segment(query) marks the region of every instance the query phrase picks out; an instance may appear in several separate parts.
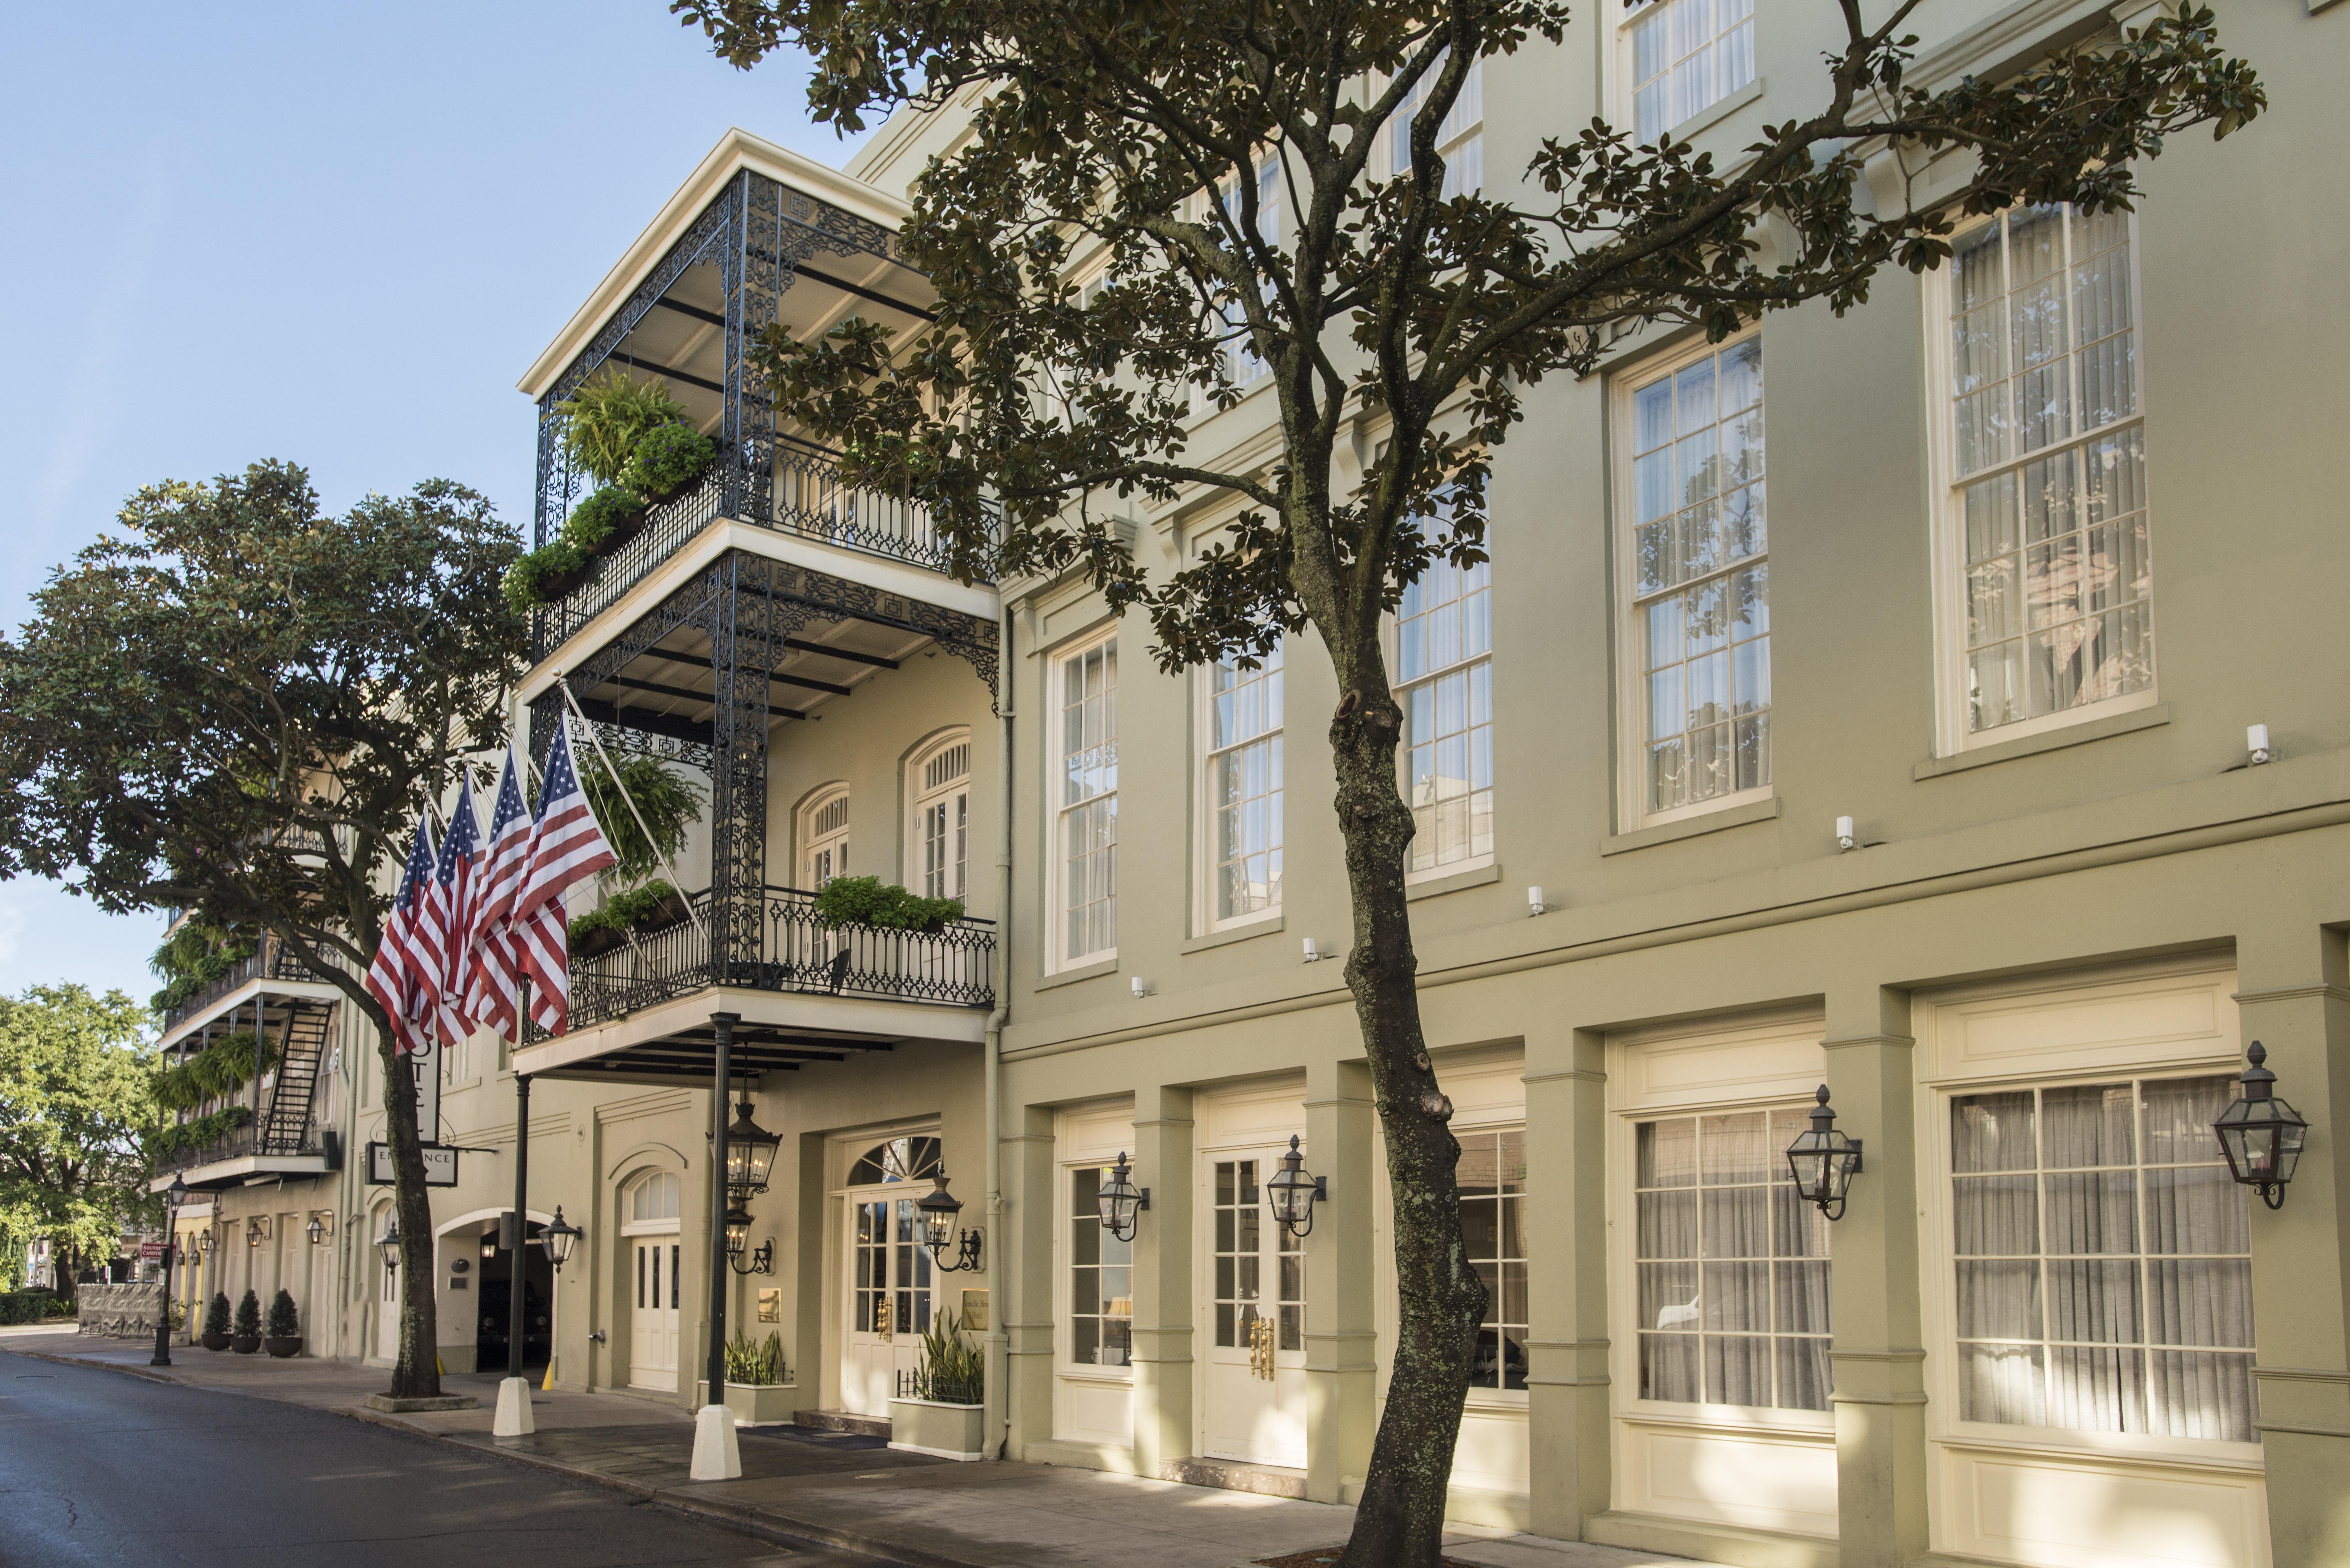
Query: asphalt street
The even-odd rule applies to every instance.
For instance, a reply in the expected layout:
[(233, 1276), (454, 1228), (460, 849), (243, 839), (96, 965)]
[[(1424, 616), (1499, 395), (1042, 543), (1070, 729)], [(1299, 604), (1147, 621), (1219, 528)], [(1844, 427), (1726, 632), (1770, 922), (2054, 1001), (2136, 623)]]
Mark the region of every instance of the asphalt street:
[(497, 1568), (740, 1565), (750, 1568), (873, 1568), (872, 1560), (820, 1547), (792, 1549), (723, 1529), (625, 1494), (332, 1413), (0, 1353), (0, 1563), (9, 1568), (64, 1568), (82, 1564), (363, 1565), (367, 1568)]

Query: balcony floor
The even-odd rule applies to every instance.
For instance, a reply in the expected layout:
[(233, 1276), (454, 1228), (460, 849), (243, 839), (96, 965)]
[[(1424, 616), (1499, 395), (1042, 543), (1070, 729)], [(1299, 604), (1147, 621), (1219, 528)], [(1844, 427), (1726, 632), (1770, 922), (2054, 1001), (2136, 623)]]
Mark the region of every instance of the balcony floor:
[(715, 1070), (714, 1012), (737, 1013), (731, 1065), (735, 1073), (794, 1070), (811, 1062), (836, 1061), (914, 1041), (977, 1044), (983, 1039), (987, 1012), (980, 1008), (717, 986), (524, 1048), (515, 1057), (515, 1071), (526, 1075), (607, 1083), (707, 1085)]

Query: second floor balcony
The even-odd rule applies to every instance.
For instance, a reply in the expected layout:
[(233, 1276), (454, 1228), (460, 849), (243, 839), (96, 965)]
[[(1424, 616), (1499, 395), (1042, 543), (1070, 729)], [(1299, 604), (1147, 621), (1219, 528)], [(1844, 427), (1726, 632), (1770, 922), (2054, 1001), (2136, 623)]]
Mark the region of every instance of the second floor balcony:
[(325, 977), (317, 974), (276, 935), (265, 935), (252, 953), (230, 966), (218, 979), (166, 1011), (163, 1017), (164, 1044), (222, 1008), (229, 1000), (273, 987), (273, 983), (329, 988), (322, 994), (335, 995)]

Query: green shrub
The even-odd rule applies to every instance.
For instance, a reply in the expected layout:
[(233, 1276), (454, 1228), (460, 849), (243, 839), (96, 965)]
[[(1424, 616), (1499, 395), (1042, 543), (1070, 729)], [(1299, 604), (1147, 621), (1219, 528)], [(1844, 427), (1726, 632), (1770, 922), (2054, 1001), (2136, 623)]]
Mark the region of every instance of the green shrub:
[(508, 602), (516, 611), (525, 613), (546, 603), (553, 596), (546, 587), (548, 579), (581, 569), (588, 558), (567, 539), (558, 537), (556, 541), (523, 556), (508, 568), (502, 581), (502, 589)]
[(618, 893), (607, 898), (598, 908), (572, 920), (568, 927), (569, 938), (574, 944), (588, 935), (605, 930), (629, 930), (645, 924), (654, 917), (662, 902), (675, 892), (667, 881), (655, 880), (638, 889)]
[(234, 1336), (247, 1338), (259, 1337), (261, 1333), (261, 1316), (257, 1296), (252, 1289), (247, 1289), (244, 1293), (235, 1310), (233, 1331)]
[(700, 479), (714, 462), (719, 452), (716, 444), (690, 425), (681, 422), (656, 427), (640, 440), (619, 475), (619, 483), (644, 496), (665, 500), (684, 491)]
[(754, 1342), (739, 1332), (725, 1348), (725, 1377), (731, 1383), (770, 1386), (785, 1382), (783, 1351), (779, 1333), (772, 1331), (763, 1341)]
[(913, 1380), (913, 1397), (944, 1403), (975, 1405), (983, 1403), (984, 1352), (950, 1326), (948, 1314), (934, 1308), (930, 1327), (922, 1337)]
[(642, 514), (646, 503), (634, 490), (619, 485), (606, 485), (592, 493), (574, 509), (560, 535), (584, 561), (601, 550), (621, 527)]
[[(580, 769), (583, 787), (617, 859), (609, 876), (614, 885), (626, 887), (644, 880), (660, 868), (663, 855), (673, 858), (683, 849), (691, 826), (701, 819), (704, 796), (703, 787), (680, 774), (658, 757), (638, 754), (612, 760), (629, 798), (625, 801), (599, 756)], [(649, 840), (636, 820), (640, 815), (653, 836)]]
[(159, 1072), (151, 1086), (155, 1101), (166, 1110), (191, 1110), (209, 1099), (227, 1098), (255, 1077), (256, 1053), (259, 1071), (265, 1074), (277, 1064), (274, 1043), (259, 1039), (254, 1031), (244, 1030), (223, 1036), (204, 1049)]
[(287, 1291), (281, 1288), (275, 1294), (267, 1314), (265, 1333), (268, 1337), (278, 1338), (298, 1337), (300, 1331), (298, 1314), (295, 1301)]
[(200, 919), (183, 920), (151, 956), (150, 968), (168, 983), (151, 997), (151, 1006), (159, 1012), (172, 1010), (209, 986), (256, 950), (252, 937), (236, 935)]
[(181, 1123), (165, 1126), (146, 1137), (146, 1147), (151, 1161), (163, 1166), (180, 1156), (207, 1147), (250, 1119), (250, 1109), (243, 1106), (230, 1106), (218, 1112)]
[(57, 1312), (59, 1304), (56, 1297), (47, 1292), (39, 1289), (0, 1293), (0, 1324), (36, 1324)]
[(231, 1332), (231, 1306), (224, 1293), (216, 1293), (208, 1305), (203, 1324), (203, 1334), (207, 1335), (226, 1334)]
[(608, 364), (556, 409), (568, 418), (564, 438), (567, 453), (602, 484), (615, 483), (640, 441), (655, 428), (678, 421), (685, 412), (660, 379), (636, 380), (619, 364)]
[(896, 884), (883, 884), (878, 877), (836, 877), (816, 893), (814, 905), (818, 918), (828, 928), (855, 923), (887, 929), (920, 929), (963, 917), (964, 908), (960, 899), (922, 898)]

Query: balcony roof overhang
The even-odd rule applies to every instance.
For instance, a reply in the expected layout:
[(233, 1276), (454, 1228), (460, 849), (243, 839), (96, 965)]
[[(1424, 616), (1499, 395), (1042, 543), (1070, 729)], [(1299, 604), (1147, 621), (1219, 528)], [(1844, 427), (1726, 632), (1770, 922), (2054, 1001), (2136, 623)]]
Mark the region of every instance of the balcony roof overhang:
[[(283, 998), (328, 1002), (341, 1001), (343, 993), (336, 985), (322, 981), (257, 978), (166, 1029), (158, 1039), (158, 1049), (165, 1048), (210, 1024), (251, 1006), (256, 998)], [(265, 1012), (271, 1002), (264, 1000)]]
[[(907, 204), (887, 192), (738, 128), (731, 128), (647, 226), (516, 384), (534, 401), (543, 397), (618, 310), (621, 308), (737, 173), (745, 169), (894, 232), (909, 215)], [(872, 281), (824, 280), (850, 296), (889, 305), (920, 317), (928, 300), (904, 297), (904, 286), (920, 275), (899, 265), (899, 288), (874, 287)]]
[(166, 1191), (176, 1176), (191, 1189), (217, 1189), (240, 1185), (254, 1178), (318, 1176), (330, 1173), (335, 1168), (324, 1153), (281, 1155), (244, 1155), (172, 1171), (151, 1179), (146, 1188), (151, 1193)]
[(796, 1069), (806, 1063), (837, 1061), (915, 1041), (978, 1044), (983, 1040), (987, 1012), (978, 1008), (730, 988), (708, 989), (573, 1033), (525, 1047), (514, 1054), (514, 1070), (519, 1075), (592, 1082), (707, 1085), (715, 1072), (714, 1012), (739, 1014), (729, 1060), (732, 1077)]

